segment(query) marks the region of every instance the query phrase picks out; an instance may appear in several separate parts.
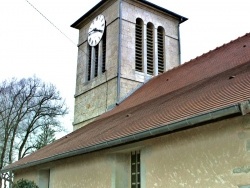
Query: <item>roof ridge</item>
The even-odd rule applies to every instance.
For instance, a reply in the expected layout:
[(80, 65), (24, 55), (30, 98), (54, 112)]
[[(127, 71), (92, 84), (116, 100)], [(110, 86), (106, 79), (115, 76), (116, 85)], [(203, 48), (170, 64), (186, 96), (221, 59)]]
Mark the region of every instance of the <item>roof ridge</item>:
[(195, 57), (195, 58), (188, 60), (190, 61), (185, 62), (179, 66), (177, 67), (180, 67), (190, 63), (194, 61), (194, 60), (197, 61), (197, 59), (203, 58), (203, 57), (216, 51), (226, 46), (235, 42), (236, 42), (242, 38), (247, 36), (250, 35), (250, 32), (246, 33), (244, 35), (240, 36), (235, 39), (228, 42), (229, 43), (224, 43), (220, 46), (215, 47), (215, 48), (204, 53)]

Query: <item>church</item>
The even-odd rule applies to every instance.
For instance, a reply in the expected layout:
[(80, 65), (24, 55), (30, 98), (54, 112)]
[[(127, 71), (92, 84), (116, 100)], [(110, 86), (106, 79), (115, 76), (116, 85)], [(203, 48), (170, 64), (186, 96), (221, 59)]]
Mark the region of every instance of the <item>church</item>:
[(13, 172), (15, 181), (23, 178), (34, 181), (41, 188), (71, 188), (76, 187), (99, 188), (178, 188), (182, 187), (191, 188), (211, 187), (216, 188), (250, 188), (250, 34), (245, 35), (181, 65), (180, 60), (180, 35), (179, 26), (188, 19), (167, 9), (144, 0), (102, 0), (95, 6), (70, 26), (79, 30), (78, 55), (76, 82), (74, 118), (74, 131), (51, 144), (24, 158), (4, 168), (2, 172)]

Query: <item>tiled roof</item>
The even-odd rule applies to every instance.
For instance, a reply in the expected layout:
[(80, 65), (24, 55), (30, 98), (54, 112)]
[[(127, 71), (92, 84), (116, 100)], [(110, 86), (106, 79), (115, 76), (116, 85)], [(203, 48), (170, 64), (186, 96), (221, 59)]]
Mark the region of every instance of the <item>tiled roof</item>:
[(67, 154), (80, 154), (78, 151), (101, 144), (104, 144), (112, 140), (116, 140), (147, 131), (162, 126), (167, 126), (173, 122), (179, 121), (193, 116), (239, 103), (250, 99), (250, 33), (235, 40), (195, 59), (160, 75), (153, 78), (115, 108), (99, 117), (97, 120), (75, 131), (53, 143), (30, 155), (8, 166), (7, 169), (14, 169), (42, 163), (47, 161), (59, 159)]

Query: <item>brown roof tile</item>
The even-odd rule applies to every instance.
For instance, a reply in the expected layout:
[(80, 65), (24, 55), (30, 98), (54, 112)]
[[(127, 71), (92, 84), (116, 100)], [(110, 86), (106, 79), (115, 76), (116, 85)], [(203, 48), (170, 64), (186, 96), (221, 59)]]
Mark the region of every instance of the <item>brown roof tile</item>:
[(127, 98), (126, 103), (122, 103), (119, 108), (117, 108), (109, 113), (105, 114), (104, 117), (113, 114), (117, 112), (139, 104), (144, 102), (169, 93), (201, 80), (207, 79), (225, 71), (228, 70), (248, 61), (250, 56), (249, 52), (250, 44), (249, 37), (250, 39), (250, 34), (246, 34), (246, 35), (234, 41), (232, 41), (228, 44), (218, 48), (191, 61), (171, 70), (167, 72), (162, 75), (158, 76), (151, 80), (142, 88), (136, 91), (133, 95), (134, 96)]
[(136, 91), (129, 97), (111, 111), (104, 114), (95, 121), (82, 128), (77, 130), (49, 145), (7, 167), (9, 169), (17, 168), (30, 164), (36, 164), (41, 163), (61, 155), (80, 150), (99, 144), (133, 135), (162, 126), (168, 126), (170, 123), (182, 120), (186, 118), (221, 108), (250, 99), (250, 33), (218, 48), (191, 61), (158, 76), (152, 79)]

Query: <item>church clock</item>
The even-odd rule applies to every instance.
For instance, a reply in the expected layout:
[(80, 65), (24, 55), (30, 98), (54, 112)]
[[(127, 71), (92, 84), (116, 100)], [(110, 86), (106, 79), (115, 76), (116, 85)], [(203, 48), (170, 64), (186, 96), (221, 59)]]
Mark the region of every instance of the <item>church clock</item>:
[(105, 19), (103, 15), (98, 15), (92, 22), (89, 28), (88, 33), (88, 42), (90, 46), (96, 46), (101, 40), (104, 33), (105, 27)]

